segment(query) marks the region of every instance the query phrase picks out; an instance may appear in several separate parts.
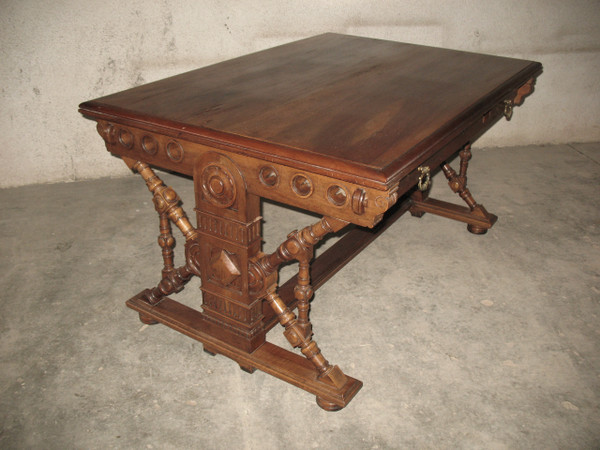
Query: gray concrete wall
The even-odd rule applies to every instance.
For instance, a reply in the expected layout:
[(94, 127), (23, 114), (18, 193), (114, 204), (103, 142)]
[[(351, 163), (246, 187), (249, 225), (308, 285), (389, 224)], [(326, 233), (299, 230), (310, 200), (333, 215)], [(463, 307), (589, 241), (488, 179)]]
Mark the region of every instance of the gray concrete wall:
[(83, 119), (77, 112), (77, 105), (82, 101), (275, 45), (327, 31), (346, 33), (536, 60), (544, 63), (545, 71), (538, 81), (535, 94), (516, 110), (512, 122), (499, 124), (478, 142), (478, 146), (496, 146), (595, 141), (600, 140), (600, 12), (600, 1), (522, 0), (383, 1), (345, 0), (298, 1), (290, 0), (177, 0), (102, 0), (79, 1), (73, 0), (2, 0), (0, 12), (0, 187), (38, 183), (93, 178), (127, 173), (125, 166), (106, 152), (92, 122)]

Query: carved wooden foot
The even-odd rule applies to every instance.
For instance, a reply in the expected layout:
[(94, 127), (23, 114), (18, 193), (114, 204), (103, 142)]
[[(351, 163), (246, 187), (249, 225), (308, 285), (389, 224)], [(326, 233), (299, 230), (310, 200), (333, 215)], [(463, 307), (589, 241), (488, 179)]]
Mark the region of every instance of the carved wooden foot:
[(342, 409), (344, 408), (334, 403), (326, 400), (320, 397), (316, 397), (316, 403), (323, 409), (330, 412), (334, 412)]
[(240, 369), (245, 372), (251, 374), (253, 374), (256, 370), (256, 368), (254, 367), (241, 364), (239, 364)]
[(494, 224), (497, 219), (496, 215), (489, 214), (482, 205), (479, 211), (482, 216), (483, 220), (486, 220), (484, 227), (475, 223), (469, 223), (467, 226), (467, 230), (473, 234), (481, 235), (487, 233), (488, 229)]
[[(239, 363), (239, 365), (240, 369), (247, 373), (252, 374), (256, 371), (256, 368), (251, 365), (244, 363)], [(215, 356), (219, 353), (218, 350), (213, 347), (210, 346), (205, 344), (203, 347), (203, 351), (209, 355), (214, 357)]]
[(139, 318), (141, 322), (147, 325), (154, 325), (159, 323), (159, 322), (153, 319), (153, 318), (142, 313), (139, 313)]

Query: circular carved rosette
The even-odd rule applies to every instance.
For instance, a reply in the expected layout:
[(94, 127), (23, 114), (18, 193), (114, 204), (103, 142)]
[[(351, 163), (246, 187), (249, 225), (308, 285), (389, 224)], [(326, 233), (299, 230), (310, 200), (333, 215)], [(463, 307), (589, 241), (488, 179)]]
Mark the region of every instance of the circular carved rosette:
[(344, 188), (338, 185), (333, 185), (328, 188), (327, 193), (327, 197), (330, 203), (340, 207), (345, 205), (348, 196)]
[(266, 186), (271, 188), (276, 187), (279, 182), (279, 175), (276, 169), (270, 166), (263, 166), (259, 172), (259, 178), (262, 184)]
[(236, 198), (236, 186), (233, 178), (228, 169), (221, 165), (216, 163), (211, 163), (203, 169), (201, 176), (201, 185), (203, 194), (205, 199), (214, 205), (223, 208), (231, 207), (234, 203)]
[(120, 144), (127, 149), (132, 149), (134, 145), (134, 136), (129, 130), (125, 129), (121, 129), (119, 130), (118, 139)]
[(184, 157), (185, 152), (182, 146), (179, 142), (173, 141), (169, 141), (166, 147), (166, 151), (168, 158), (174, 162), (178, 163), (182, 161)]
[(314, 189), (312, 180), (307, 175), (301, 174), (296, 174), (292, 180), (292, 188), (295, 193), (299, 196), (303, 198), (307, 198), (312, 194)]
[(142, 148), (144, 152), (150, 155), (156, 155), (159, 149), (159, 144), (158, 142), (153, 136), (149, 135), (144, 135), (142, 138), (141, 142)]

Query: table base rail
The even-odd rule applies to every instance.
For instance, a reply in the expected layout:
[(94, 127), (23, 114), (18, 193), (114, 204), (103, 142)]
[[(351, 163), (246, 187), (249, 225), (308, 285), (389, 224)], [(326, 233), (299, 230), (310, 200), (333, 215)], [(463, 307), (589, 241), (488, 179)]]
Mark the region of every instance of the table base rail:
[(247, 353), (216, 338), (211, 331), (212, 324), (204, 320), (202, 313), (173, 300), (167, 297), (157, 305), (153, 306), (143, 299), (145, 291), (144, 290), (126, 302), (127, 306), (137, 311), (144, 323), (161, 323), (203, 343), (205, 350), (212, 354), (221, 354), (234, 360), (246, 371), (251, 373), (257, 369), (283, 380), (317, 396), (317, 404), (325, 410), (332, 411), (344, 408), (362, 387), (361, 381), (348, 376), (346, 384), (339, 389), (326, 379), (318, 379), (318, 372), (312, 364), (305, 357), (292, 352), (267, 342), (251, 353)]

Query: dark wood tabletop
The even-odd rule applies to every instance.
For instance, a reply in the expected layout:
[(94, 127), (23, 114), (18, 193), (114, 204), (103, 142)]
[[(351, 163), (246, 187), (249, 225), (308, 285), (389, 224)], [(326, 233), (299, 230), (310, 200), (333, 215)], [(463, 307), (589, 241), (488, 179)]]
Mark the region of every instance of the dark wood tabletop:
[(450, 139), (528, 80), (541, 72), (541, 65), (536, 62), (373, 39), (328, 33), (220, 63), (83, 103), (79, 109), (88, 116), (122, 121), (152, 131), (168, 130), (183, 139), (220, 146), (266, 160), (285, 163), (291, 161), (308, 163), (324, 174), (338, 172), (388, 187), (435, 152)]

